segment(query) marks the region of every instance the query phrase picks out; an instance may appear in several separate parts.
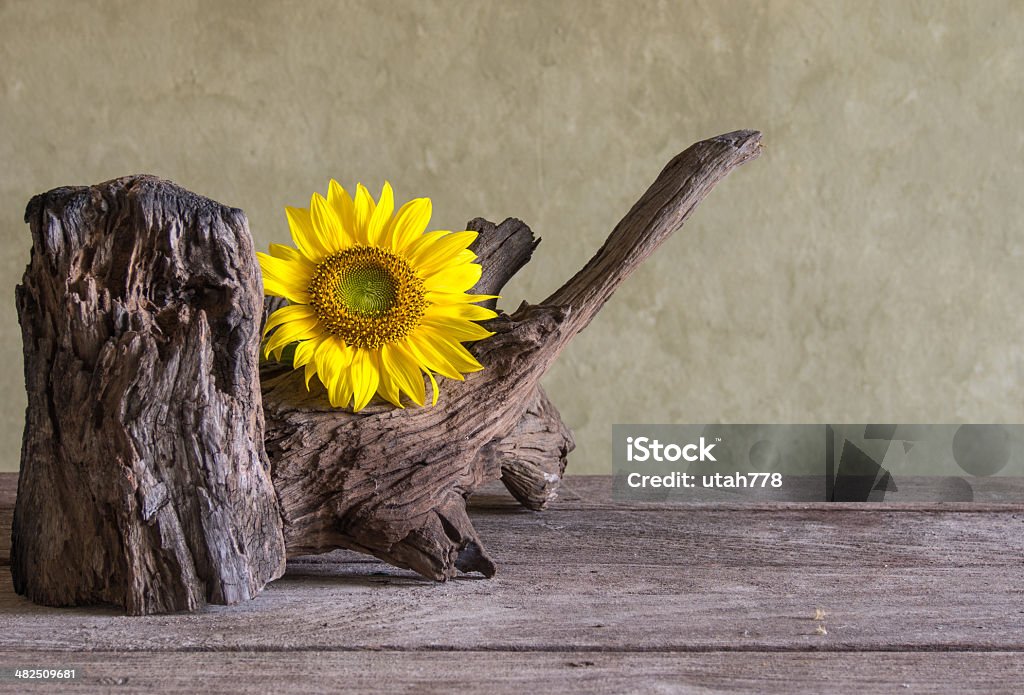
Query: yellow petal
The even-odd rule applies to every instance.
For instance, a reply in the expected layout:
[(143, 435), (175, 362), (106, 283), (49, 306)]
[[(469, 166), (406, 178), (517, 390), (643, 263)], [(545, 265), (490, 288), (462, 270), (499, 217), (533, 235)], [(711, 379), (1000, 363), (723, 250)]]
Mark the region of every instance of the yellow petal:
[(463, 381), (464, 378), (457, 368), (448, 361), (423, 331), (419, 330), (409, 335), (405, 341), (405, 345), (417, 360), (420, 365), (454, 380)]
[(300, 252), (293, 248), (281, 244), (271, 243), (269, 246), (270, 255), (283, 260), (290, 261), (298, 261), (307, 260)]
[[(314, 353), (314, 360), (316, 364), (316, 372), (327, 390), (329, 399), (333, 407), (344, 407), (351, 398), (351, 391), (346, 388), (347, 384), (346, 371), (353, 351), (333, 335), (324, 339)], [(344, 397), (347, 391), (348, 398)]]
[[(338, 376), (337, 363), (329, 358), (331, 354), (330, 337), (321, 341), (314, 353), (315, 372), (327, 391), (330, 400), (330, 392), (332, 387), (336, 382)], [(331, 405), (335, 407), (339, 407), (332, 401)]]
[(263, 335), (265, 336), (278, 326), (284, 323), (295, 320), (313, 318), (317, 317), (315, 310), (307, 305), (302, 305), (296, 304), (282, 307), (273, 312), (268, 318), (265, 325)]
[(439, 396), (439, 390), (437, 382), (433, 375), (430, 371), (425, 369), (425, 371), (430, 380), (432, 387), (432, 406), (436, 406)]
[[(311, 379), (316, 373), (316, 366), (315, 361), (311, 360), (305, 364), (305, 375), (305, 384), (308, 392), (310, 389), (310, 383)], [(311, 341), (305, 341), (308, 342), (313, 342)]]
[(428, 326), (421, 326), (417, 333), (424, 339), (429, 340), (432, 346), (456, 369), (462, 373), (469, 373), (479, 371), (484, 368), (468, 350), (458, 342)]
[(421, 237), (426, 229), (432, 214), (432, 201), (428, 198), (418, 198), (408, 202), (401, 207), (389, 226), (386, 236), (386, 243), (393, 250), (402, 254), (413, 242)]
[[(463, 263), (474, 260), (476, 255), (466, 248), (475, 241), (478, 236), (477, 232), (467, 231), (449, 234), (421, 247), (410, 261), (422, 277), (428, 277), (448, 266), (457, 265), (456, 258), (461, 254), (464, 259)], [(470, 253), (473, 257), (469, 258)]]
[[(342, 368), (339, 372), (329, 392), (329, 399), (334, 407), (345, 407), (351, 402), (353, 393), (350, 373), (347, 368)], [(344, 362), (344, 357), (339, 356), (335, 358)]]
[(458, 264), (472, 262), (477, 260), (477, 256), (474, 252), (467, 248), (459, 252), (452, 260), (452, 264)]
[(298, 344), (296, 348), (293, 363), (296, 368), (304, 366), (313, 361), (314, 353), (322, 341), (322, 338), (304, 340)]
[(302, 208), (286, 207), (286, 213), (293, 241), (300, 252), (310, 261), (314, 263), (319, 262), (326, 254), (325, 247), (321, 244), (311, 218), (310, 211)]
[(404, 408), (401, 402), (401, 395), (400, 388), (393, 369), (384, 355), (389, 345), (385, 344), (381, 348), (379, 355), (380, 371), (379, 369), (380, 381), (378, 389), (378, 393), (386, 400), (398, 408)]
[(429, 308), (429, 311), (432, 316), (443, 316), (456, 318), (460, 318), (471, 321), (481, 321), (491, 319), (497, 316), (496, 312), (481, 306), (473, 304), (450, 304), (448, 305), (435, 305)]
[(473, 303), (480, 302), (491, 299), (500, 299), (499, 295), (490, 295), (459, 293), (435, 292), (428, 292), (425, 297), (430, 303), (443, 305)]
[(367, 241), (370, 246), (382, 246), (387, 228), (394, 210), (394, 200), (392, 186), (385, 181), (378, 203), (374, 209), (368, 224), (367, 233)]
[(479, 264), (469, 263), (461, 265), (449, 267), (437, 272), (424, 280), (424, 288), (428, 291), (453, 292), (464, 292), (474, 286), (480, 279), (482, 272), (482, 268)]
[(324, 340), (323, 336), (299, 342), (296, 348), (293, 360), (293, 366), (296, 368), (305, 367), (305, 383), (308, 391), (310, 381), (313, 375), (316, 374), (316, 364), (314, 357), (316, 351)]
[(352, 244), (346, 243), (347, 237), (343, 229), (342, 224), (334, 208), (318, 193), (313, 193), (310, 205), (311, 219), (320, 244), (327, 256), (339, 252)]
[(309, 277), (306, 273), (307, 268), (311, 274), (313, 265), (307, 260), (287, 261), (257, 251), (257, 258), (261, 267), (265, 294), (282, 297), (301, 304), (308, 304), (309, 298), (307, 289)]
[(409, 396), (417, 405), (423, 406), (425, 397), (425, 388), (421, 372), (414, 359), (400, 344), (385, 344), (381, 349), (381, 372), (390, 374), (396, 385)]
[(269, 296), (280, 297), (296, 303), (308, 304), (310, 300), (308, 292), (295, 292), (288, 287), (275, 281), (264, 278), (264, 293)]
[(316, 317), (304, 319), (293, 320), (281, 325), (266, 341), (265, 351), (268, 355), (273, 351), (283, 347), (293, 342), (310, 339), (321, 335), (325, 331)]
[(439, 230), (437, 231), (425, 232), (411, 241), (402, 252), (407, 259), (411, 259), (419, 254), (423, 248), (432, 244), (441, 238), (450, 234), (452, 232)]
[(353, 358), (350, 370), (354, 394), (353, 412), (359, 412), (367, 405), (376, 391), (379, 383), (379, 376), (376, 352), (363, 349), (357, 349)]
[(421, 326), (429, 327), (439, 334), (447, 336), (454, 340), (461, 341), (472, 341), (481, 340), (494, 335), (494, 333), (473, 322), (462, 319), (443, 316), (431, 316), (428, 312), (421, 320)]
[[(301, 276), (296, 274), (285, 268), (274, 268), (268, 263), (261, 261), (261, 267), (265, 288), (271, 284), (282, 286), (294, 294), (297, 294), (308, 290), (307, 286), (308, 280), (304, 280)], [(288, 263), (277, 259), (272, 259), (282, 263)]]
[(368, 232), (369, 224), (376, 206), (371, 195), (365, 187), (361, 184), (357, 184), (357, 189), (354, 204), (354, 224), (355, 226), (354, 235), (356, 243), (368, 245)]
[(341, 224), (343, 235), (344, 249), (355, 243), (355, 212), (353, 199), (348, 193), (337, 181), (332, 179), (329, 184), (328, 195), (328, 203), (334, 210)]
[(304, 258), (296, 260), (286, 260), (257, 251), (257, 257), (264, 275), (268, 274), (283, 282), (291, 283), (298, 287), (303, 287), (308, 284), (314, 265)]

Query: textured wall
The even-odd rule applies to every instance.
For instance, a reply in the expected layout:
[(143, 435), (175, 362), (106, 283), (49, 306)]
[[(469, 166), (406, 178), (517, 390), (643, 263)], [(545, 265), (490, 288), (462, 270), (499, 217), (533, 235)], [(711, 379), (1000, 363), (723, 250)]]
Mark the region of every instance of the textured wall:
[(17, 469), (24, 404), (20, 340), (12, 296), (31, 248), (22, 213), (31, 194), (60, 185), (93, 183), (133, 172), (153, 172), (247, 212), (259, 247), (288, 239), (283, 205), (302, 205), (332, 177), (378, 189), (387, 176), (399, 197), (432, 196), (437, 228), (457, 228), (474, 216), (523, 218), (544, 238), (536, 258), (506, 292), (505, 307), (545, 296), (580, 266), (673, 154), (698, 139), (743, 127), (765, 131), (766, 154), (728, 179), (653, 260), (627, 282), (598, 319), (564, 355), (545, 383), (580, 442), (570, 464), (575, 472), (609, 472), (612, 422), (1023, 421), (1024, 417), (1024, 228), (1024, 2), (954, 2), (477, 2), (21, 2), (0, 0), (0, 233), (5, 244), (0, 273), (9, 300), (0, 303), (0, 342), (8, 358), (0, 369), (0, 469)]

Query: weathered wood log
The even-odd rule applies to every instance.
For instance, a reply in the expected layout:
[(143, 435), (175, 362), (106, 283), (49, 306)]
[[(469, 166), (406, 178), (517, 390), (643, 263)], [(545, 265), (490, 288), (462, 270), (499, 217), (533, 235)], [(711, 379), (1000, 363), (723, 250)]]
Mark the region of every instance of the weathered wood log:
[(60, 188), (31, 199), (25, 216), (33, 236), (32, 259), (16, 292), (23, 337), (28, 403), (10, 565), (16, 591), (47, 605), (119, 604), (130, 614), (193, 610), (207, 603), (231, 604), (253, 597), (265, 584), (283, 573), (285, 555), (281, 519), (262, 442), (263, 422), (258, 379), (258, 321), (263, 289), (245, 215), (154, 177), (133, 176), (90, 187)]
[[(493, 456), (495, 460), (482, 462), (486, 465), (497, 464), (501, 472), (501, 480), (509, 491), (527, 508), (540, 511), (556, 498), (568, 454), (576, 447), (571, 431), (562, 421), (559, 412), (538, 386), (537, 392), (518, 423), (509, 434), (481, 450), (481, 457)], [(504, 286), (530, 259), (541, 239), (535, 239), (528, 226), (518, 219), (508, 218), (498, 226), (478, 217), (467, 224), (467, 229), (478, 232), (479, 236), (472, 246), (483, 269), (481, 279), (471, 292), (475, 294), (499, 294)], [(497, 299), (482, 303), (492, 309), (497, 307)]]
[[(330, 408), (320, 386), (307, 393), (302, 374), (279, 365), (263, 366), (263, 396), (267, 427), (266, 444), (283, 519), (285, 540), (289, 557), (350, 547), (441, 581), (462, 571), (493, 575), (495, 567), (465, 512), (465, 499), (484, 481), (498, 477), (507, 468), (506, 484), (529, 506), (542, 506), (558, 482), (544, 475), (561, 475), (564, 455), (571, 447), (571, 437), (539, 389), (539, 380), (569, 341), (585, 328), (621, 282), (669, 236), (727, 173), (760, 154), (760, 133), (742, 130), (697, 143), (672, 160), (619, 224), (591, 261), (541, 305), (525, 305), (488, 323), (495, 335), (470, 348), (486, 369), (463, 380), (442, 382), (443, 396), (438, 406), (397, 410), (380, 403), (355, 414)], [(536, 456), (534, 441), (563, 442), (547, 456)], [(500, 287), (506, 278), (491, 267), (493, 286)]]
[(568, 455), (575, 447), (575, 440), (571, 431), (562, 420), (558, 411), (548, 398), (543, 389), (538, 384), (533, 397), (524, 410), (521, 418), (510, 433), (481, 450), (480, 457), (492, 456), (500, 467), (502, 482), (512, 495), (524, 506), (533, 510), (541, 510), (547, 507), (557, 496), (567, 462)]

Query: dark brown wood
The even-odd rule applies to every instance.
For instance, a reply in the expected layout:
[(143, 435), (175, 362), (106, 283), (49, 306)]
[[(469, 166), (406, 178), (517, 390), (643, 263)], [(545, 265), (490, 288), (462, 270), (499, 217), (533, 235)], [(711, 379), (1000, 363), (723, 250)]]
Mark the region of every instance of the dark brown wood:
[[(617, 227), (589, 264), (541, 305), (524, 304), (513, 314), (500, 316), (488, 324), (496, 334), (470, 348), (486, 369), (459, 382), (443, 381), (441, 402), (435, 407), (397, 410), (382, 404), (354, 414), (330, 408), (319, 385), (308, 393), (301, 373), (277, 366), (263, 367), (263, 396), (267, 427), (266, 444), (283, 517), (286, 546), (290, 557), (342, 548), (361, 551), (441, 581), (462, 571), (492, 576), (496, 569), (465, 512), (465, 498), (485, 482), (502, 476), (519, 499), (530, 507), (541, 507), (552, 497), (573, 440), (538, 388), (542, 376), (571, 339), (586, 327), (617, 286), (680, 225), (717, 182), (736, 167), (760, 155), (760, 133), (739, 131), (697, 143), (673, 159)], [(481, 249), (492, 248), (489, 238), (510, 240), (492, 243), (494, 249), (507, 249), (509, 258), (520, 259), (535, 243), (515, 233), (515, 220), (491, 229), (481, 220)], [(501, 287), (505, 276), (491, 272), (494, 287)], [(548, 454), (538, 456), (537, 451), (554, 443)]]
[(33, 240), (31, 261), (16, 295), (23, 336), (28, 403), (11, 556), (14, 589), (35, 601), (56, 606), (111, 602), (132, 614), (194, 610), (208, 603), (230, 604), (249, 599), (285, 569), (281, 521), (263, 446), (257, 352), (262, 286), (245, 217), (240, 210), (228, 208), (153, 176), (132, 176), (89, 187), (60, 188), (31, 199), (26, 214)]
[[(484, 268), (480, 281), (469, 291), (474, 294), (498, 295), (507, 283), (530, 260), (541, 239), (535, 238), (529, 227), (519, 219), (508, 218), (497, 226), (483, 218), (476, 218), (467, 223), (466, 230), (476, 231), (479, 235), (470, 248), (477, 254), (477, 260)], [(481, 305), (493, 309), (497, 308), (497, 299), (482, 301)]]

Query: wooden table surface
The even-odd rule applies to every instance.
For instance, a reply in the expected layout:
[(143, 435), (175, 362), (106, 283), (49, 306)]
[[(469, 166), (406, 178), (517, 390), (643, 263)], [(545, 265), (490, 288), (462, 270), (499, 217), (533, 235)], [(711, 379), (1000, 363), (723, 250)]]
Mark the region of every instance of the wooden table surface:
[[(212, 607), (201, 613), (129, 618), (108, 607), (59, 609), (37, 606), (14, 593), (6, 566), (0, 577), (0, 667), (76, 667), (80, 674), (71, 690), (106, 692), (184, 691), (227, 692), (444, 692), (456, 690), (527, 693), (575, 690), (591, 693), (702, 691), (1024, 692), (1024, 504), (831, 505), (811, 503), (767, 504), (757, 507), (681, 506), (612, 502), (608, 477), (569, 477), (558, 502), (543, 513), (526, 512), (495, 487), (475, 497), (471, 515), (500, 571), (493, 580), (466, 577), (438, 585), (358, 554), (342, 552), (290, 561), (287, 574), (246, 605)], [(17, 476), (0, 473), (0, 564), (9, 565), (9, 537)], [(0, 679), (0, 690), (27, 692), (26, 684)]]

